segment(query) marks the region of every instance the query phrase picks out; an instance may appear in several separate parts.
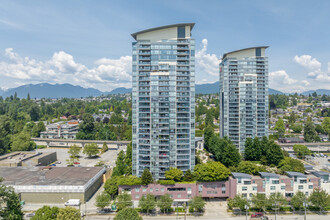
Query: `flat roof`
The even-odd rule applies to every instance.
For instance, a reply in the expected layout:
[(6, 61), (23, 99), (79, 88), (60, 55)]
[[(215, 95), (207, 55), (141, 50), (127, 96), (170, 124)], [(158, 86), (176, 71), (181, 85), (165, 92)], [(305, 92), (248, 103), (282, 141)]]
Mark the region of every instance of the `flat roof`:
[(148, 29), (131, 34), (132, 37), (136, 40), (137, 35), (140, 34), (149, 32), (158, 30), (168, 28), (174, 27), (185, 26), (190, 26), (192, 31), (195, 24), (196, 23), (177, 23), (179, 24), (174, 24), (162, 26)]
[(293, 172), (288, 171), (286, 172), (287, 174), (288, 175), (292, 177), (293, 176), (303, 177), (306, 178), (306, 175), (302, 173), (298, 172)]
[(312, 174), (318, 177), (321, 176), (329, 176), (330, 174), (330, 173), (322, 171), (314, 171), (316, 172), (312, 172)]
[(240, 178), (238, 177), (242, 178), (246, 178), (251, 179), (252, 178), (251, 175), (245, 173), (233, 172), (232, 171), (232, 176), (235, 178)]
[(273, 173), (265, 172), (259, 172), (259, 174), (263, 177), (268, 177), (279, 178), (279, 175)]
[(229, 54), (242, 51), (251, 49), (260, 48), (265, 48), (265, 49), (269, 47), (270, 46), (257, 46), (255, 47), (251, 47), (238, 50), (233, 51), (226, 53), (223, 55), (223, 59)]
[(46, 167), (0, 167), (0, 176), (4, 178), (3, 184), (12, 186), (19, 185), (53, 185), (57, 186), (62, 185), (79, 185), (83, 186), (103, 169), (103, 167), (53, 167), (50, 169), (43, 169)]

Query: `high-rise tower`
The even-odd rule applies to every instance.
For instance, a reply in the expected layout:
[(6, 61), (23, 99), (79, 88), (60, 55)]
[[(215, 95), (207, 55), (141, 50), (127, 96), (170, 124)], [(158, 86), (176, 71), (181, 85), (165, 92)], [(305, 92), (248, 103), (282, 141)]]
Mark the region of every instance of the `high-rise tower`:
[(172, 167), (176, 167), (184, 171), (194, 168), (195, 162), (195, 41), (191, 37), (191, 31), (194, 27), (194, 23), (184, 23), (153, 28), (132, 34), (132, 37), (137, 41), (132, 44), (133, 50), (132, 61), (133, 59), (132, 72), (132, 109), (133, 117), (132, 124), (133, 136), (132, 145), (133, 153), (132, 157), (133, 175), (140, 176), (146, 167), (150, 170), (154, 179), (160, 179), (165, 178), (165, 171)]
[(268, 59), (265, 55), (266, 46), (243, 49), (224, 54), (222, 61), (220, 64), (220, 137), (228, 136), (239, 149), (243, 153), (246, 138), (252, 137), (250, 138), (268, 136)]

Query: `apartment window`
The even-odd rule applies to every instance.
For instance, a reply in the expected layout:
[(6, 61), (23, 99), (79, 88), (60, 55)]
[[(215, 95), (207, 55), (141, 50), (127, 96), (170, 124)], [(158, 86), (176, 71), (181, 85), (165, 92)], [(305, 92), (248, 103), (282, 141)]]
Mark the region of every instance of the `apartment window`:
[(271, 186), (270, 189), (271, 190), (275, 190), (277, 188), (275, 186)]
[(147, 188), (143, 188), (142, 191), (142, 192), (146, 192), (147, 190)]
[(257, 191), (257, 187), (255, 186), (253, 186), (253, 191)]
[(157, 188), (155, 190), (157, 193), (159, 189)]
[(191, 198), (191, 194), (188, 194), (188, 198)]
[(138, 192), (140, 191), (140, 188), (135, 188), (135, 191)]
[(153, 192), (153, 188), (150, 188), (150, 192)]
[(256, 56), (259, 57), (261, 56), (261, 48), (256, 48)]
[(299, 185), (298, 188), (299, 189), (303, 189), (303, 185)]
[(242, 191), (247, 191), (247, 187), (242, 187)]
[(135, 195), (135, 198), (138, 199), (139, 199), (139, 195)]
[(251, 193), (250, 192), (249, 197), (252, 197), (254, 195)]
[(238, 183), (241, 183), (242, 181), (240, 177), (238, 177)]
[(224, 184), (222, 184), (222, 194), (225, 194), (226, 192), (226, 185)]
[(307, 197), (309, 193), (307, 192), (305, 192), (305, 194)]
[(246, 195), (248, 194), (244, 193), (241, 195), (246, 198), (248, 196)]
[(313, 189), (313, 185), (309, 185), (309, 189)]
[(164, 192), (164, 188), (161, 188), (161, 192)]
[(190, 188), (189, 186), (187, 191), (191, 191), (191, 186)]
[(281, 186), (281, 190), (285, 190), (287, 188), (285, 186)]
[(178, 33), (178, 38), (185, 38), (185, 27), (183, 26), (179, 27), (178, 28), (178, 32), (177, 35)]

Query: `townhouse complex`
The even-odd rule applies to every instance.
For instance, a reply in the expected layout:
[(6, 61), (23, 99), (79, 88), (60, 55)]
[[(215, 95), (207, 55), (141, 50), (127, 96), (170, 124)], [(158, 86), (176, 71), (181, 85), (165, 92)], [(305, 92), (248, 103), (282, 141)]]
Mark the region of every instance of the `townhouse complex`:
[(62, 121), (56, 123), (50, 124), (46, 126), (46, 131), (40, 132), (40, 136), (41, 138), (54, 139), (75, 139), (77, 134), (79, 130), (79, 123), (82, 121), (76, 120), (71, 120), (66, 122)]
[(330, 194), (330, 186), (329, 173), (319, 171), (312, 174), (307, 175), (297, 172), (287, 172), (286, 175), (279, 175), (272, 173), (264, 172), (260, 172), (258, 176), (253, 176), (243, 173), (233, 173), (226, 181), (214, 182), (179, 183), (168, 185), (154, 184), (130, 186), (119, 186), (119, 193), (126, 192), (131, 195), (135, 205), (145, 194), (152, 194), (159, 197), (168, 193), (174, 201), (179, 204), (187, 201), (196, 196), (200, 196), (204, 198), (221, 198), (219, 199), (234, 198), (238, 193), (250, 200), (254, 194), (261, 193), (269, 196), (275, 193), (280, 193), (287, 198), (289, 198), (299, 191), (303, 192), (308, 197), (314, 189), (319, 188)]

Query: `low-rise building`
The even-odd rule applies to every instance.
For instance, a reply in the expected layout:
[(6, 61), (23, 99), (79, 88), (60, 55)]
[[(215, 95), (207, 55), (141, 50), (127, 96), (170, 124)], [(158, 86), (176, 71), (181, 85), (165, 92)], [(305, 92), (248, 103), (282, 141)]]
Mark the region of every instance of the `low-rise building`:
[(257, 188), (258, 186), (254, 180), (252, 183), (252, 176), (248, 174), (242, 173), (233, 172), (232, 175), (234, 180), (236, 180), (236, 190), (237, 194), (240, 194), (245, 197), (249, 199), (251, 199), (253, 194), (257, 193)]
[(287, 174), (291, 179), (291, 185), (293, 189), (292, 194), (294, 194), (298, 192), (298, 191), (302, 192), (307, 196), (308, 196), (312, 193), (314, 189), (319, 187), (318, 182), (319, 178), (313, 175), (306, 175), (302, 173), (296, 172), (286, 172)]
[(22, 152), (16, 151), (18, 152), (14, 152), (0, 156), (0, 167), (8, 167), (29, 166), (46, 166), (56, 161), (57, 160), (57, 156), (56, 152), (39, 152), (31, 151), (33, 152), (23, 151)]
[(15, 192), (19, 194), (21, 200), (23, 200), (28, 203), (63, 203), (70, 199), (79, 199), (83, 202), (88, 201), (93, 194), (99, 189), (103, 182), (103, 175), (106, 171), (106, 168), (96, 167), (22, 167), (0, 167), (0, 176), (4, 179), (3, 184), (14, 188)]
[(50, 124), (46, 126), (46, 131), (40, 132), (40, 136), (41, 138), (54, 139), (75, 139), (77, 134), (79, 130), (79, 123), (82, 121), (76, 120), (72, 120), (67, 122), (61, 121), (56, 123)]
[(319, 179), (318, 183), (320, 188), (324, 190), (328, 193), (330, 194), (330, 173), (322, 171), (315, 171), (317, 172), (313, 172), (313, 176), (314, 175), (319, 178)]

